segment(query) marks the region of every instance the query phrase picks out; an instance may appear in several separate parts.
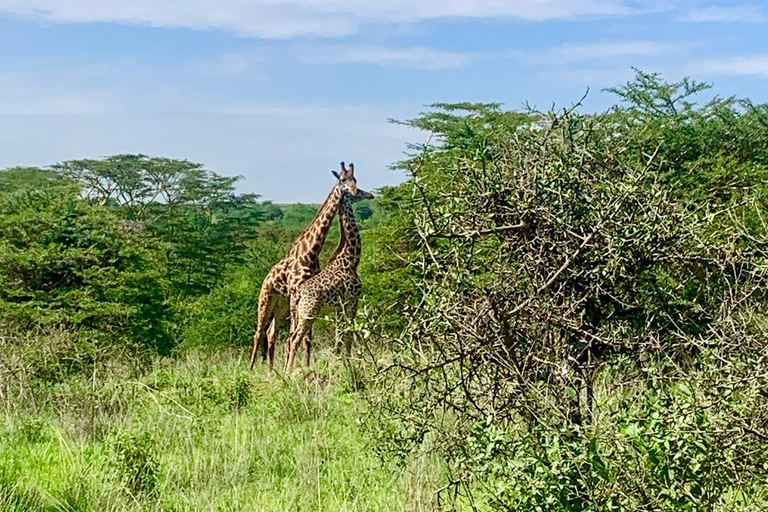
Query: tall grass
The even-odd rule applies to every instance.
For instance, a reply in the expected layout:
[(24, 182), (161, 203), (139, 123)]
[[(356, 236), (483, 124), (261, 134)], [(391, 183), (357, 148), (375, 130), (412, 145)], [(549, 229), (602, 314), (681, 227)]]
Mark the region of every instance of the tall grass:
[[(58, 358), (32, 360), (24, 350), (45, 353), (40, 343), (32, 339), (6, 341), (0, 350), (0, 511), (119, 511), (127, 510), (188, 511), (285, 511), (408, 511), (431, 510), (431, 500), (441, 477), (438, 463), (427, 457), (414, 460), (402, 469), (380, 459), (373, 449), (369, 433), (367, 402), (353, 389), (357, 379), (341, 361), (321, 350), (311, 370), (268, 374), (262, 367), (249, 374), (244, 361), (245, 351), (233, 349), (214, 353), (189, 352), (174, 359), (160, 358), (139, 362), (123, 357), (91, 357), (69, 373)], [(47, 343), (49, 355), (56, 353), (55, 347), (72, 343), (60, 332)]]

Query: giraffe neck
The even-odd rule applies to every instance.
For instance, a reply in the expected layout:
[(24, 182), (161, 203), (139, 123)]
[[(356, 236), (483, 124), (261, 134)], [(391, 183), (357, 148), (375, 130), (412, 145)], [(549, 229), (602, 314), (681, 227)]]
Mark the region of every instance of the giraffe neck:
[(318, 261), (319, 256), (332, 223), (333, 219), (337, 212), (342, 196), (342, 192), (337, 183), (333, 188), (313, 219), (306, 229), (297, 237), (289, 252), (289, 257), (300, 258), (309, 266)]
[(361, 241), (358, 228), (355, 220), (353, 207), (352, 206), (353, 202), (351, 194), (344, 193), (338, 207), (339, 216), (340, 236), (339, 243), (331, 257), (331, 261), (337, 258), (345, 258), (351, 260), (354, 268), (356, 268), (360, 260), (361, 248)]

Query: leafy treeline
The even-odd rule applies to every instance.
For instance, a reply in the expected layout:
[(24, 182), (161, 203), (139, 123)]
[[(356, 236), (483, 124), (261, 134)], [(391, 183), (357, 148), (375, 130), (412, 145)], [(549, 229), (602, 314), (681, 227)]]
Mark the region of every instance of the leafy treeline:
[(451, 476), (443, 498), (489, 510), (758, 510), (768, 501), (768, 315), (768, 106), (730, 98), (716, 98), (699, 105), (694, 100), (709, 86), (690, 80), (667, 84), (657, 75), (638, 72), (634, 81), (612, 90), (622, 102), (604, 113), (582, 114), (576, 108), (549, 112), (507, 112), (497, 105), (443, 104), (405, 124), (431, 133), (431, 139), (400, 164), (411, 176), (400, 188), (400, 256), (413, 269), (417, 295), (403, 313), (409, 322), (387, 340), (397, 357), (383, 372), (381, 408), (387, 428), (377, 427), (383, 450), (406, 455), (427, 443), (451, 464)]

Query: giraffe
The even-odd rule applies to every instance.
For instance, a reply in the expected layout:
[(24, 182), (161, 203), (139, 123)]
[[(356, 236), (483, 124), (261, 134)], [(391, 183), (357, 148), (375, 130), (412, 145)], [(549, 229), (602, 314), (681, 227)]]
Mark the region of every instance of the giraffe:
[[(352, 206), (353, 201), (373, 198), (372, 194), (362, 191), (355, 195), (344, 193), (339, 206), (339, 222), (341, 234), (339, 243), (331, 256), (327, 265), (322, 271), (303, 282), (291, 295), (290, 302), (291, 325), (288, 343), (288, 351), (287, 367), (291, 368), (299, 343), (303, 342), (305, 349), (305, 364), (309, 366), (311, 345), (311, 332), (315, 317), (324, 306), (331, 306), (338, 310), (347, 318), (354, 318), (361, 289), (361, 283), (357, 273), (361, 250), (361, 241)], [(348, 340), (344, 342), (345, 353), (349, 355), (351, 345)]]
[(310, 224), (296, 239), (285, 257), (272, 267), (263, 281), (260, 291), (258, 305), (258, 321), (254, 336), (249, 368), (253, 368), (259, 350), (267, 361), (270, 370), (273, 366), (275, 342), (280, 329), (288, 317), (290, 295), (302, 282), (319, 272), (319, 256), (334, 217), (344, 194), (359, 195), (353, 164), (348, 168), (341, 162), (341, 174), (331, 171), (338, 180)]

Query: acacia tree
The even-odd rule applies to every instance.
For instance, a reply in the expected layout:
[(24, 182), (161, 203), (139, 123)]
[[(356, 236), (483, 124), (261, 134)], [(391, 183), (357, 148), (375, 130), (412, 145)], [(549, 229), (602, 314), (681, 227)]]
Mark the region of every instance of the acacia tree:
[(419, 269), (420, 304), (404, 313), (410, 322), (391, 342), (397, 344), (397, 362), (382, 372), (384, 385), (394, 386), (377, 408), (393, 426), (381, 443), (396, 450), (418, 446), (428, 433), (451, 464), (455, 496), (496, 509), (601, 510), (645, 510), (752, 506), (752, 499), (764, 499), (768, 459), (759, 447), (768, 439), (766, 302), (768, 229), (763, 214), (768, 204), (765, 119), (767, 107), (717, 97), (700, 108), (692, 100), (706, 86), (688, 80), (667, 85), (657, 76), (638, 72), (636, 80), (615, 91), (629, 104), (595, 115), (579, 114), (575, 108), (560, 112), (504, 112), (496, 105), (443, 105), (407, 124), (431, 131), (432, 138), (401, 166), (410, 170), (408, 211), (414, 230), (411, 265)]
[(171, 285), (170, 293), (182, 296), (196, 295), (207, 292), (220, 281), (226, 268), (242, 262), (247, 241), (255, 237), (255, 228), (263, 220), (262, 209), (255, 194), (235, 194), (234, 186), (240, 177), (223, 177), (205, 168), (202, 164), (181, 160), (125, 154), (98, 160), (71, 160), (53, 166), (61, 175), (79, 184), (81, 197), (96, 204), (111, 206), (138, 229), (146, 229), (164, 244), (167, 261), (167, 275)]
[(0, 209), (4, 215), (0, 223), (0, 317), (5, 325), (24, 330), (37, 326), (75, 328), (99, 337), (129, 339), (167, 351), (171, 346), (189, 312), (188, 299), (205, 295), (224, 279), (228, 271), (249, 259), (248, 244), (256, 238), (263, 208), (254, 194), (238, 194), (233, 190), (237, 178), (222, 177), (195, 163), (136, 155), (119, 155), (101, 160), (76, 160), (57, 165), (52, 169), (13, 169), (0, 172)]

